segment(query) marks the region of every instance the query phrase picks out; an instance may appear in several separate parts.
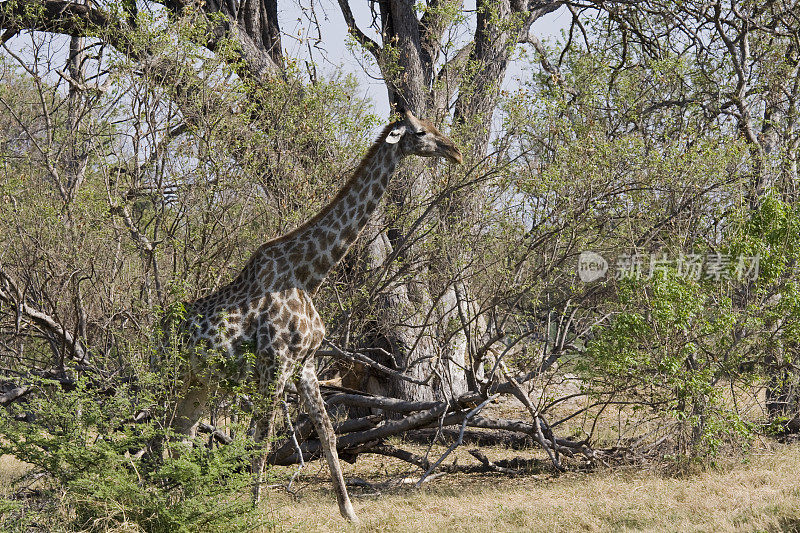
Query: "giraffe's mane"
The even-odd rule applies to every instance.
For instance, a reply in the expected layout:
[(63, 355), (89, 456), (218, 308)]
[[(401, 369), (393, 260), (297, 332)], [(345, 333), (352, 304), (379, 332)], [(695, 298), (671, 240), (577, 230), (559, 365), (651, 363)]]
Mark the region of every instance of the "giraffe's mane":
[(330, 200), (324, 208), (315, 215), (293, 230), (283, 235), (277, 237), (269, 241), (263, 245), (265, 247), (282, 243), (292, 238), (301, 232), (315, 224), (332, 210), (348, 193), (353, 183), (361, 177), (366, 167), (373, 158), (378, 150), (382, 147), (383, 143), (391, 130), (396, 127), (396, 123), (391, 123), (383, 129), (351, 175), (340, 189), (334, 198)]

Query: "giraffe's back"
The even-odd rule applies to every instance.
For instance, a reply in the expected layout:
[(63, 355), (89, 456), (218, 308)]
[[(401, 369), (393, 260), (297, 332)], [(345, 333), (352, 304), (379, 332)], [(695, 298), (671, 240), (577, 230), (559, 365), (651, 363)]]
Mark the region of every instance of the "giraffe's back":
[(302, 290), (295, 288), (255, 294), (230, 285), (187, 305), (189, 319), (185, 327), (192, 366), (195, 371), (213, 368), (217, 372), (223, 370), (227, 380), (240, 381), (253, 371), (252, 364), (259, 370), (274, 365), (277, 353), (291, 361), (302, 362), (318, 348), (325, 333), (324, 325), (309, 296)]

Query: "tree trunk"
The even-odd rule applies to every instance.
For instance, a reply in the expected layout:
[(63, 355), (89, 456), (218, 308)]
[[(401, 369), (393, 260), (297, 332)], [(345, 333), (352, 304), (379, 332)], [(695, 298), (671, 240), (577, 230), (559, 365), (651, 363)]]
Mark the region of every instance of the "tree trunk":
[[(418, 18), (412, 1), (379, 2), (382, 46), (369, 40), (355, 25), (348, 3), (342, 0), (340, 5), (351, 32), (374, 55), (384, 75), (391, 105), (397, 109), (409, 109), (419, 116), (441, 119), (449, 114), (449, 103), (456, 90), (460, 91), (453, 117), (464, 144), (461, 149), (479, 159), (485, 154), (489, 143), (489, 127), (509, 61), (515, 47), (537, 18), (558, 8), (562, 2), (547, 0), (532, 2), (501, 0), (479, 0), (477, 8), (478, 18), (474, 39), (439, 69), (442, 39), (451, 22), (433, 7)], [(368, 348), (382, 348), (394, 355), (394, 361), (379, 361), (388, 366), (395, 365), (420, 384), (395, 378), (389, 379), (370, 376), (359, 381), (372, 392), (413, 401), (425, 401), (456, 397), (474, 387), (482, 372), (475, 348), (488, 336), (487, 321), (477, 313), (466, 282), (456, 279), (444, 287), (435, 288), (430, 280), (443, 263), (467, 259), (462, 256), (423, 261), (399, 283), (392, 284), (377, 298), (378, 317), (366, 342)], [(405, 264), (414, 264), (426, 242), (406, 246), (408, 228), (396, 226), (380, 211), (374, 217), (365, 238), (368, 243), (366, 263), (372, 269), (384, 267), (388, 276), (396, 272), (386, 263), (399, 254)], [(435, 192), (432, 176), (423, 162), (413, 161), (397, 173), (398, 186), (389, 191), (387, 202), (395, 211), (418, 203)], [(448, 212), (439, 217), (443, 225), (453, 215), (463, 220), (475, 206), (470, 199), (475, 191), (456, 202), (458, 213)], [(470, 69), (463, 68), (469, 58)], [(386, 53), (391, 46), (395, 54)]]

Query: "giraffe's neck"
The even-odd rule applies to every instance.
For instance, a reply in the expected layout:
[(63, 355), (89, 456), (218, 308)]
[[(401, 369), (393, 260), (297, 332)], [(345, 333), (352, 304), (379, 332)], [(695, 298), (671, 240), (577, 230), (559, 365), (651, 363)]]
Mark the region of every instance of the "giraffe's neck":
[(285, 237), (279, 240), (294, 276), (295, 285), (313, 294), (328, 274), (341, 260), (367, 223), (371, 215), (376, 209), (402, 155), (398, 145), (384, 142), (388, 127), (362, 161), (357, 169), (337, 195), (319, 214)]

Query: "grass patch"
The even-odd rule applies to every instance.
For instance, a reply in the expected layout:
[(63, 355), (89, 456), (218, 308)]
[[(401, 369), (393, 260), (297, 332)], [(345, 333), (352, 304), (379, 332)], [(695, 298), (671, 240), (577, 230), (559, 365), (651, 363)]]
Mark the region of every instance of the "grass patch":
[[(294, 497), (278, 489), (269, 492), (259, 514), (266, 525), (259, 532), (394, 532), (401, 533), (497, 531), (600, 532), (612, 531), (695, 532), (800, 532), (800, 486), (797, 482), (797, 473), (800, 469), (800, 444), (777, 446), (771, 453), (750, 454), (746, 460), (730, 461), (723, 466), (703, 472), (678, 476), (668, 476), (654, 470), (612, 469), (589, 473), (570, 473), (559, 476), (544, 474), (513, 478), (503, 476), (454, 474), (442, 477), (416, 490), (399, 483), (386, 487), (386, 482), (407, 476), (412, 479), (419, 475), (402, 463), (379, 456), (362, 456), (356, 465), (345, 465), (347, 478), (358, 477), (382, 485), (379, 492), (352, 487), (353, 503), (362, 523), (356, 526), (346, 523), (339, 515), (326, 468), (319, 461), (309, 464), (295, 483), (300, 492)], [(0, 491), (8, 495), (10, 482), (30, 467), (8, 456), (0, 458)], [(486, 451), (489, 456), (497, 457), (522, 452), (499, 448)], [(271, 472), (279, 479), (294, 468), (276, 469)], [(464, 453), (458, 449), (459, 462)]]

